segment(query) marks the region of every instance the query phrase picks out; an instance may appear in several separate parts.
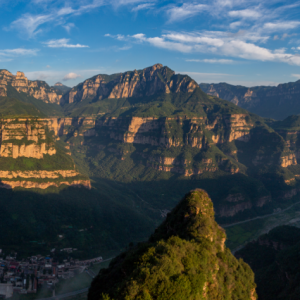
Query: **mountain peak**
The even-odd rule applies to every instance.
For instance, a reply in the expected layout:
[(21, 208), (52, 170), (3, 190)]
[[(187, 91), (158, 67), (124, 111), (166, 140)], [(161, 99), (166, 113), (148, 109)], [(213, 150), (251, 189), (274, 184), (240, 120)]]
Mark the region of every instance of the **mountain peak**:
[(88, 99), (94, 102), (100, 100), (108, 98), (119, 98), (142, 97), (152, 96), (156, 94), (167, 93), (193, 92), (198, 86), (198, 84), (188, 76), (178, 75), (166, 66), (159, 64), (154, 65), (138, 71), (135, 70), (111, 75), (102, 75), (100, 74), (91, 78), (76, 86), (70, 92), (65, 94), (60, 103), (63, 104), (78, 102)]
[(57, 83), (56, 82), (54, 86), (64, 86), (62, 83), (58, 82)]

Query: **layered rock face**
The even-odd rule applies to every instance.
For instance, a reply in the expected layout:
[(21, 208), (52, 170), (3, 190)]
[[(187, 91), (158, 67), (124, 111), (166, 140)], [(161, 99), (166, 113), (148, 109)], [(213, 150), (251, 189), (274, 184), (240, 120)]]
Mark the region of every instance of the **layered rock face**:
[(43, 158), (45, 154), (54, 155), (56, 154), (56, 150), (54, 144), (46, 142), (45, 128), (42, 123), (37, 120), (33, 121), (28, 119), (5, 119), (0, 121), (1, 126), (0, 137), (0, 157), (10, 157), (14, 158), (23, 157), (41, 159)]
[[(124, 143), (129, 143), (156, 146), (158, 147), (169, 148), (173, 147), (180, 148), (187, 146), (198, 149), (198, 151), (207, 149), (213, 144), (222, 144), (238, 140), (244, 142), (248, 142), (251, 136), (250, 132), (253, 127), (253, 123), (246, 115), (240, 114), (234, 114), (232, 115), (224, 115), (213, 120), (209, 120), (204, 117), (195, 117), (191, 118), (187, 117), (165, 118), (142, 118), (138, 117), (126, 118), (101, 118), (96, 121), (95, 127), (98, 134), (108, 136), (112, 139), (120, 141)], [(201, 161), (201, 167), (192, 167), (189, 159), (178, 157), (152, 157), (143, 152), (142, 156), (148, 159), (150, 166), (159, 170), (183, 174), (186, 176), (201, 174), (204, 172), (213, 172), (219, 169), (219, 165), (226, 163), (226, 158), (220, 160), (217, 164), (210, 158), (203, 158)], [(228, 168), (231, 173), (235, 173), (239, 172), (238, 168), (233, 166)]]
[(15, 75), (11, 74), (8, 70), (2, 70), (0, 73), (0, 96), (7, 96), (7, 86), (10, 85), (15, 88), (19, 92), (23, 92), (30, 95), (37, 99), (41, 100), (47, 103), (54, 103), (59, 104), (60, 100), (62, 96), (62, 92), (60, 92), (50, 87), (46, 82), (42, 81), (31, 81), (26, 78), (23, 72), (19, 72)]
[[(54, 141), (49, 134), (49, 130), (54, 130), (59, 131), (56, 127), (52, 128), (47, 125), (60, 124), (57, 119), (18, 118), (16, 119), (0, 119), (0, 187), (5, 188), (36, 188), (45, 189), (51, 186), (57, 187), (62, 185), (73, 186), (83, 186), (87, 188), (91, 188), (90, 181), (74, 169), (74, 163), (71, 158), (63, 158), (68, 154), (61, 151), (58, 154)], [(56, 164), (59, 167), (64, 167), (70, 169), (55, 169)], [(32, 166), (37, 166), (39, 169), (34, 170)], [(13, 158), (13, 162), (8, 160)], [(43, 166), (49, 169), (44, 169)]]
[(63, 96), (61, 100), (61, 104), (77, 102), (87, 99), (95, 101), (107, 98), (122, 98), (135, 97), (150, 96), (161, 93), (167, 93), (192, 92), (198, 86), (196, 82), (187, 78), (187, 76), (175, 75), (175, 72), (166, 67), (163, 67), (160, 63), (153, 66), (142, 70), (111, 75), (98, 75), (87, 80), (81, 84), (75, 87), (68, 93)]
[(69, 134), (77, 136), (91, 136), (96, 135), (95, 128), (96, 121), (96, 117), (78, 117), (76, 118), (50, 118), (40, 119), (40, 121), (52, 131), (53, 129), (54, 134), (58, 137)]
[[(102, 118), (96, 121), (96, 129), (105, 129), (112, 139), (120, 140), (127, 143), (149, 144), (155, 146), (161, 145), (167, 147), (173, 146), (178, 147), (189, 145), (200, 149), (210, 143), (223, 143), (230, 142), (234, 140), (238, 140), (246, 142), (250, 139), (250, 131), (253, 126), (252, 122), (246, 120), (246, 115), (236, 114), (238, 115), (223, 115), (222, 118), (217, 118), (212, 122), (203, 117), (195, 118), (184, 117), (168, 118), (143, 118), (139, 117), (125, 118)], [(205, 131), (211, 132), (211, 141), (206, 136)], [(184, 126), (189, 128), (185, 133)], [(171, 130), (178, 129), (176, 133)]]
[(168, 214), (166, 219), (155, 231), (148, 241), (140, 244), (115, 258), (111, 263), (108, 269), (102, 269), (91, 285), (88, 296), (88, 300), (101, 299), (121, 300), (138, 299), (238, 299), (253, 300), (257, 299), (253, 273), (249, 266), (241, 260), (238, 261), (224, 245), (226, 238), (225, 231), (214, 221), (214, 212), (212, 203), (207, 194), (202, 190), (195, 190), (186, 195), (182, 201)]

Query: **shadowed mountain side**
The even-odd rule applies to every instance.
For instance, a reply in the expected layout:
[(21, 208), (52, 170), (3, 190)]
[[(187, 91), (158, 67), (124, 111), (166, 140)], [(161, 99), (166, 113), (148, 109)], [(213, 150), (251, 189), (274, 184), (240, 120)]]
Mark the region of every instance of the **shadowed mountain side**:
[(267, 234), (260, 236), (257, 241), (254, 241), (248, 244), (241, 250), (236, 253), (236, 256), (244, 259), (251, 267), (255, 274), (255, 280), (257, 284), (257, 292), (260, 300), (296, 300), (300, 299), (300, 280), (299, 282), (300, 272), (299, 262), (300, 256), (300, 229), (292, 226), (280, 226), (273, 229)]
[[(165, 217), (168, 212), (177, 205), (178, 199), (184, 195), (187, 190), (204, 187), (212, 193), (215, 205), (218, 210), (218, 221), (222, 224), (231, 223), (271, 212), (280, 205), (280, 201), (271, 202), (262, 207), (257, 206), (252, 198), (257, 199), (256, 193), (259, 193), (255, 181), (251, 183), (245, 176), (241, 174), (194, 180), (187, 180), (177, 175), (151, 180), (151, 172), (144, 170), (150, 180), (142, 181), (131, 181), (123, 182), (116, 180), (104, 178), (92, 178), (92, 190), (62, 186), (58, 189), (53, 187), (43, 190), (0, 189), (0, 214), (1, 246), (3, 251), (14, 250), (22, 257), (39, 253), (46, 254), (53, 248), (61, 249), (71, 247), (78, 248), (78, 252), (73, 254), (81, 258), (96, 257), (111, 250), (124, 249), (131, 242), (138, 242), (145, 239)], [(237, 185), (250, 197), (237, 203), (229, 202), (222, 196)], [(237, 205), (246, 205), (251, 204), (253, 208), (238, 212), (232, 217), (221, 217), (219, 212), (225, 209), (229, 211), (235, 211)], [(157, 176), (160, 172), (153, 170)], [(296, 200), (292, 199), (285, 204)]]
[(99, 256), (108, 251), (124, 248), (130, 241), (135, 242), (145, 238), (156, 226), (156, 222), (144, 213), (142, 208), (135, 208), (139, 206), (121, 187), (117, 189), (113, 186), (103, 183), (98, 190), (94, 189), (90, 190), (83, 188), (64, 187), (58, 188), (49, 188), (45, 190), (25, 190), (17, 189), (13, 190), (4, 188), (0, 188), (0, 215), (1, 247), (4, 253), (11, 253), (8, 251), (16, 251), (19, 258), (37, 254), (48, 254), (52, 248), (58, 249), (71, 247), (79, 249), (71, 255), (78, 258), (90, 258)]
[(156, 229), (147, 242), (141, 243), (118, 256), (112, 261), (107, 269), (102, 269), (91, 285), (88, 296), (88, 300), (105, 299), (117, 300), (144, 299), (172, 299), (176, 300), (189, 299), (235, 299), (256, 300), (254, 277), (250, 267), (241, 260), (238, 261), (224, 245), (226, 238), (224, 230), (215, 223), (213, 205), (206, 192), (201, 189), (189, 192), (168, 215), (165, 221)]

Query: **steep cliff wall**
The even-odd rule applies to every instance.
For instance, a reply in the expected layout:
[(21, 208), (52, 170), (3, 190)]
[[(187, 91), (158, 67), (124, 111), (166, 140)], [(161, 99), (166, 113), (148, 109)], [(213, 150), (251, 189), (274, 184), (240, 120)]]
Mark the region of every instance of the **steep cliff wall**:
[(48, 127), (48, 123), (56, 125), (60, 122), (56, 119), (20, 118), (15, 119), (0, 119), (0, 186), (4, 188), (14, 188), (18, 187), (25, 188), (39, 188), (44, 189), (51, 186), (57, 187), (62, 185), (90, 187), (90, 182), (86, 177), (81, 175), (75, 168), (73, 160), (67, 155), (68, 153), (56, 147), (55, 141), (48, 130), (55, 129), (58, 134), (58, 130), (54, 125), (54, 128)]
[(46, 136), (45, 129), (43, 125), (39, 120), (23, 119), (2, 119), (0, 122), (0, 157), (10, 157), (14, 158), (23, 157), (41, 159), (43, 158), (45, 154), (54, 155), (56, 154), (56, 150), (53, 143), (46, 142)]
[(162, 145), (166, 147), (172, 147), (170, 146), (180, 147), (185, 145), (189, 145), (200, 149), (210, 143), (224, 143), (236, 140), (247, 142), (250, 137), (250, 131), (253, 126), (252, 121), (248, 119), (246, 115), (238, 114), (234, 115), (225, 115), (218, 117), (212, 121), (204, 117), (195, 117), (191, 118), (187, 117), (165, 118), (143, 118), (139, 117), (123, 118), (99, 118), (95, 124), (97, 129), (104, 130), (113, 139), (120, 140), (127, 143), (149, 144), (155, 146)]
[(69, 92), (64, 95), (61, 100), (61, 104), (77, 102), (87, 99), (96, 100), (100, 100), (106, 98), (123, 98), (134, 97), (151, 96), (160, 93), (168, 93), (172, 92), (176, 93), (183, 92), (192, 92), (198, 86), (196, 82), (191, 79), (187, 76), (175, 75), (175, 72), (166, 67), (163, 67), (160, 63), (153, 66), (142, 70), (111, 75), (98, 75), (87, 80), (75, 87)]
[(42, 81), (32, 81), (28, 80), (22, 72), (19, 72), (15, 75), (11, 74), (8, 70), (2, 70), (0, 73), (0, 96), (7, 96), (7, 86), (10, 85), (15, 88), (19, 92), (23, 92), (30, 95), (37, 99), (41, 100), (47, 103), (54, 103), (59, 104), (62, 94), (60, 91), (50, 87), (46, 82)]

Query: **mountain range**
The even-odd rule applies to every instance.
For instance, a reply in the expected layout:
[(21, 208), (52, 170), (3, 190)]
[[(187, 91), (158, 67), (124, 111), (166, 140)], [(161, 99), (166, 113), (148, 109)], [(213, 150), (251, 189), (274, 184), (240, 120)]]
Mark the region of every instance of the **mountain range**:
[[(300, 117), (291, 116), (282, 121), (266, 119), (247, 111), (233, 103), (203, 92), (195, 81), (186, 75), (175, 74), (171, 69), (160, 64), (148, 68), (110, 75), (97, 75), (70, 89), (58, 84), (52, 88), (42, 81), (30, 81), (20, 72), (15, 76), (5, 70), (0, 71), (2, 75), (0, 100), (1, 132), (0, 178), (2, 187), (6, 188), (1, 205), (6, 211), (2, 228), (10, 233), (4, 240), (7, 249), (13, 249), (20, 243), (20, 239), (13, 239), (13, 230), (20, 232), (24, 223), (31, 234), (22, 239), (27, 246), (33, 240), (45, 240), (51, 246), (72, 244), (84, 250), (80, 253), (87, 256), (124, 247), (130, 241), (137, 241), (147, 236), (176, 204), (178, 200), (190, 190), (200, 188), (207, 190), (213, 200), (218, 222), (226, 224), (251, 218), (271, 212), (298, 199), (300, 171), (299, 166), (300, 158), (299, 145)], [(20, 199), (25, 199), (25, 213), (14, 214), (12, 203), (17, 207)], [(54, 218), (60, 203), (65, 209), (60, 218)], [(47, 209), (47, 219), (39, 218), (42, 209)], [(30, 197), (39, 203), (42, 207), (31, 206)], [(94, 248), (87, 247), (87, 240), (95, 241)], [(85, 218), (79, 222), (77, 217), (83, 210)], [(80, 233), (80, 240), (75, 236), (83, 227), (88, 230)], [(60, 232), (64, 232), (65, 239), (59, 239)], [(51, 208), (50, 202), (57, 203)], [(92, 206), (99, 207), (91, 211)]]

